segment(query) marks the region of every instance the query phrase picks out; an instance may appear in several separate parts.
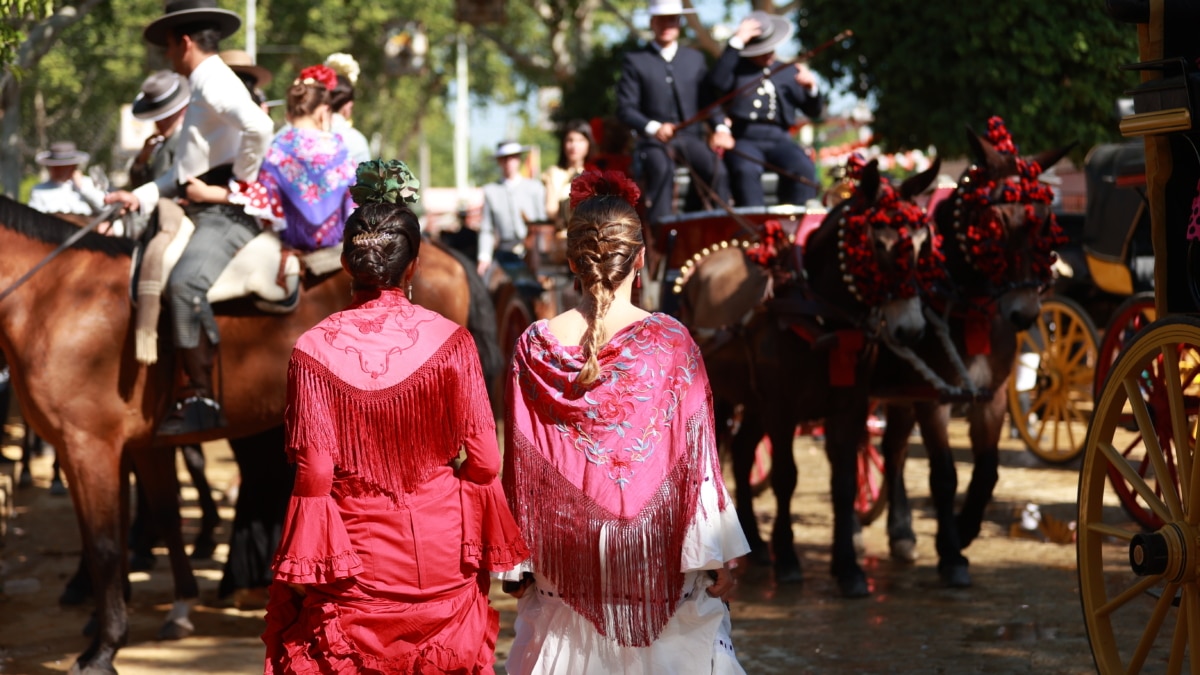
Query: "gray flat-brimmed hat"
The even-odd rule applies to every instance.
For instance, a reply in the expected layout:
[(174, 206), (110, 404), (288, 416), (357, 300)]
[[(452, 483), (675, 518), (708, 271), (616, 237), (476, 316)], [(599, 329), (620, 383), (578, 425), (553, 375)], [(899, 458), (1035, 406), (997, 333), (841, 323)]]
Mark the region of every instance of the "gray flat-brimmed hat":
[(498, 159), (506, 157), (520, 155), (528, 152), (529, 148), (515, 141), (509, 140), (505, 140), (498, 143), (494, 158)]
[(140, 91), (132, 105), (132, 113), (135, 118), (148, 121), (157, 121), (173, 115), (186, 107), (190, 98), (190, 88), (187, 78), (170, 70), (162, 70), (152, 73), (143, 83)]
[(757, 21), (762, 28), (762, 33), (748, 41), (740, 53), (743, 57), (754, 57), (774, 52), (777, 46), (791, 37), (793, 30), (791, 22), (785, 18), (771, 15), (763, 11), (754, 11), (747, 17)]
[(75, 143), (69, 141), (51, 142), (50, 150), (37, 153), (35, 157), (36, 163), (43, 166), (68, 166), (85, 164), (91, 156), (87, 153), (77, 150)]
[(234, 49), (221, 51), (219, 55), (220, 59), (236, 73), (244, 74), (254, 79), (257, 87), (264, 88), (273, 80), (273, 73), (264, 67), (257, 65), (249, 53), (243, 50)]
[(165, 47), (167, 31), (177, 26), (199, 23), (211, 23), (215, 25), (222, 39), (231, 35), (237, 31), (241, 24), (240, 16), (232, 11), (217, 8), (216, 0), (168, 0), (165, 5), (164, 15), (150, 23), (144, 31), (144, 38), (152, 44)]

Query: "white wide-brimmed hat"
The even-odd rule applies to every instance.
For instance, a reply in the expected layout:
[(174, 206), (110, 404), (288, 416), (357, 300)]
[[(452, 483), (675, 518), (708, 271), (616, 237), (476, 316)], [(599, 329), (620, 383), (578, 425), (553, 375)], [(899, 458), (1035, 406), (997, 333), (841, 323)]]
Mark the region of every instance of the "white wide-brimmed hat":
[(68, 166), (86, 164), (91, 155), (77, 150), (75, 143), (69, 141), (51, 142), (50, 150), (37, 153), (35, 157), (36, 163), (43, 166)]
[(506, 157), (520, 155), (528, 152), (529, 148), (515, 141), (510, 140), (506, 140), (500, 142), (497, 146), (494, 158), (498, 159)]
[(190, 88), (188, 79), (172, 71), (160, 70), (150, 75), (143, 83), (140, 91), (132, 105), (132, 114), (137, 120), (156, 121), (164, 119), (180, 111), (188, 104), (190, 97)]
[(651, 17), (658, 16), (667, 16), (696, 13), (696, 9), (684, 6), (681, 0), (650, 0), (648, 12)]
[(762, 28), (761, 34), (747, 41), (740, 54), (745, 57), (754, 57), (775, 52), (776, 47), (791, 37), (793, 30), (792, 22), (785, 18), (771, 15), (763, 11), (754, 11), (747, 17), (756, 20)]

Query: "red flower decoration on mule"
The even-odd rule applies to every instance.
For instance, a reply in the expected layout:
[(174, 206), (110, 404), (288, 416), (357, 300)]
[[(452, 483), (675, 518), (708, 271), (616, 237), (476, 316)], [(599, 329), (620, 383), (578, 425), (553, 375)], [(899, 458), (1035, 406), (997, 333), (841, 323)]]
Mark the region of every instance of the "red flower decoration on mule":
[(641, 194), (637, 184), (620, 171), (608, 170), (606, 171), (586, 171), (575, 178), (571, 183), (570, 198), (570, 206), (574, 211), (584, 200), (595, 197), (615, 196), (624, 200), (636, 209)]
[[(841, 267), (849, 288), (859, 302), (869, 307), (880, 306), (891, 300), (909, 298), (929, 289), (944, 277), (944, 257), (940, 250), (941, 237), (934, 232), (924, 213), (916, 204), (900, 199), (898, 192), (890, 185), (885, 183), (880, 186), (879, 197), (873, 205), (864, 207), (861, 192), (849, 204), (841, 222), (838, 242)], [(873, 230), (886, 227), (896, 230), (899, 236), (890, 269), (884, 269), (875, 254)], [(928, 251), (914, 256), (913, 233), (924, 227), (931, 227)]]

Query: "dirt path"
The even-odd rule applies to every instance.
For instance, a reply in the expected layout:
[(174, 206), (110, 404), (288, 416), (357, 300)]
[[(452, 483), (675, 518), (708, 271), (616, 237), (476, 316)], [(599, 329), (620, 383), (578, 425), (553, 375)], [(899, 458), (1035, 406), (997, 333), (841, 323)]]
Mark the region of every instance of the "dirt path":
[[(775, 586), (767, 569), (746, 567), (732, 608), (735, 644), (747, 673), (1094, 673), (1079, 604), (1074, 546), (1013, 534), (1014, 515), (1027, 503), (1039, 504), (1042, 514), (1064, 522), (1073, 518), (1078, 469), (1043, 465), (1017, 442), (1005, 440), (999, 483), (980, 538), (967, 550), (975, 587), (964, 590), (945, 590), (938, 585), (926, 466), (919, 450), (905, 471), (914, 506), (920, 558), (915, 565), (894, 564), (887, 556), (887, 542), (882, 520), (865, 530), (865, 565), (875, 592), (869, 600), (840, 600), (828, 571), (832, 517), (828, 505), (828, 470), (821, 447), (803, 436), (795, 444), (801, 474), (793, 524), (805, 570), (803, 586)], [(17, 513), (0, 556), (0, 579), (12, 592), (0, 595), (0, 673), (39, 674), (65, 672), (88, 642), (79, 634), (88, 616), (84, 609), (59, 607), (55, 600), (77, 564), (80, 543), (69, 498), (48, 495), (50, 459), (34, 462), (35, 486), (17, 492)], [(158, 642), (153, 638), (171, 601), (170, 576), (163, 558), (154, 572), (134, 574), (129, 645), (120, 651), (116, 664), (122, 675), (177, 673), (261, 673), (262, 611), (242, 611), (217, 603), (216, 590), (226, 549), (222, 544), (213, 561), (197, 564), (203, 603), (192, 612), (197, 635), (178, 642)], [(214, 487), (222, 491), (233, 485), (236, 469), (226, 444), (206, 445), (209, 475)], [(492, 599), (503, 616), (496, 671), (500, 673), (511, 637), (515, 603), (497, 590)], [(193, 490), (186, 489), (185, 524), (189, 541), (198, 517)], [(773, 511), (770, 493), (760, 496), (756, 507), (766, 535)], [(218, 539), (226, 539), (233, 509), (224, 503)], [(960, 494), (969, 478), (968, 454), (959, 454)], [(961, 420), (951, 424), (955, 447), (966, 447)], [(4, 455), (18, 457), (17, 447), (6, 447)]]

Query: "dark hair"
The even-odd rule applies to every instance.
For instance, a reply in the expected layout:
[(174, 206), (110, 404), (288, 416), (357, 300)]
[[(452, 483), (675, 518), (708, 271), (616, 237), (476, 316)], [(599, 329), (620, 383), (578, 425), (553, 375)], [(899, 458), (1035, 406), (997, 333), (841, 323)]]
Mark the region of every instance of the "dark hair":
[(354, 89), (349, 79), (339, 73), (337, 76), (337, 85), (330, 92), (330, 99), (329, 103), (331, 108), (334, 112), (339, 112), (345, 104), (354, 100)]
[(287, 91), (286, 106), (287, 117), (292, 118), (312, 115), (319, 106), (330, 102), (330, 92), (323, 84), (316, 82), (309, 84), (296, 80)]
[(345, 226), (342, 257), (352, 278), (352, 285), (355, 291), (399, 287), (406, 270), (418, 254), (421, 240), (419, 220), (408, 206), (389, 203), (371, 202), (360, 205), (348, 218)]
[(596, 150), (596, 145), (590, 124), (586, 120), (576, 119), (568, 122), (564, 125), (559, 138), (559, 154), (557, 166), (564, 169), (568, 168), (565, 147), (566, 140), (569, 134), (573, 132), (578, 133), (585, 137), (588, 143), (588, 150), (584, 160), (586, 164), (590, 163)]
[(219, 50), (219, 45), (222, 35), (217, 24), (210, 22), (197, 22), (182, 24), (169, 29), (176, 41), (180, 41), (185, 36), (189, 37), (201, 52), (208, 54), (216, 54)]
[(265, 100), (261, 90), (257, 86), (258, 79), (249, 73), (238, 71), (234, 71), (235, 75), (241, 80), (246, 87), (256, 105), (262, 105)]
[(641, 222), (636, 209), (622, 197), (614, 195), (589, 197), (578, 204), (571, 213), (567, 228), (567, 257), (576, 273), (584, 294), (592, 297), (593, 302), (584, 304), (583, 311), (587, 325), (580, 343), (585, 362), (577, 380), (580, 384), (587, 385), (595, 381), (600, 372), (596, 356), (606, 339), (603, 322), (614, 297), (614, 291), (634, 270), (634, 263), (644, 244)]

